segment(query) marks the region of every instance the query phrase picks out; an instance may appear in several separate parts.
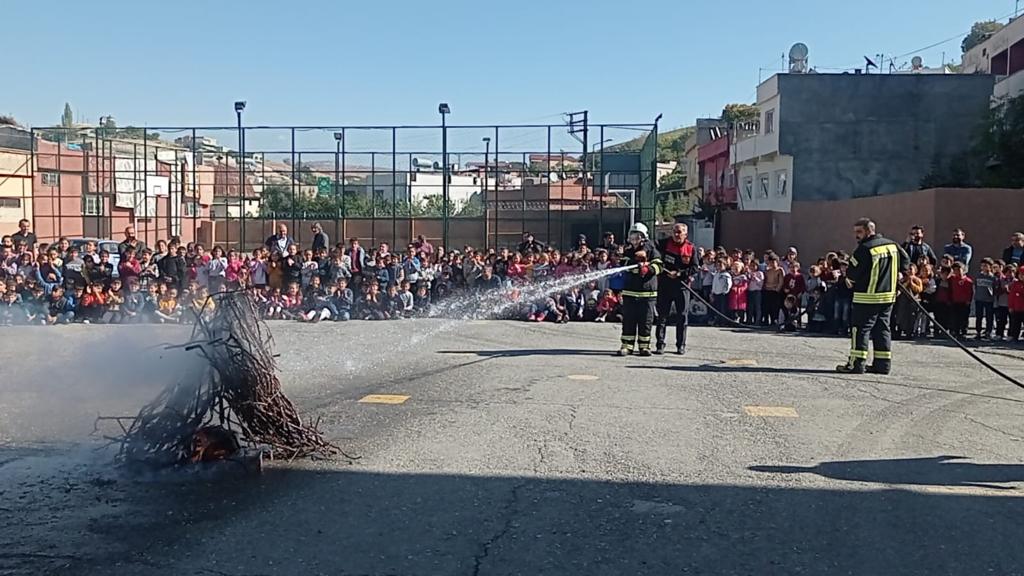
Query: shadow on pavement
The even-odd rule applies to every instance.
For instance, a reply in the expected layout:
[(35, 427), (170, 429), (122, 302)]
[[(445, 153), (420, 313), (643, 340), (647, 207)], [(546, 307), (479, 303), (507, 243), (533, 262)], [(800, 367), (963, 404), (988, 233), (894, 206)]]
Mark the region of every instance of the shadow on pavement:
[[(131, 533), (135, 554), (68, 562), (61, 574), (208, 574), (487, 575), (538, 574), (592, 576), (695, 574), (975, 575), (1017, 573), (1024, 564), (1024, 549), (1019, 544), (1019, 523), (1024, 511), (1024, 498), (919, 493), (905, 490), (856, 491), (723, 485), (676, 484), (433, 474), (390, 474), (354, 471), (270, 469), (261, 477), (217, 487), (225, 502), (198, 515), (176, 507), (171, 517), (158, 514), (147, 523), (95, 525), (112, 543)], [(945, 463), (939, 470), (950, 483), (1001, 481), (1021, 477), (1020, 466), (980, 466), (946, 472)], [(899, 461), (877, 466), (865, 463), (844, 476), (911, 481), (906, 471), (939, 466), (933, 463), (900, 465)], [(12, 550), (26, 555), (39, 550)]]
[(996, 484), (1024, 481), (1024, 464), (979, 464), (963, 461), (967, 457), (957, 456), (937, 456), (922, 458), (847, 461), (822, 462), (814, 466), (750, 466), (750, 470), (757, 472), (788, 474), (808, 473), (831, 479), (889, 484), (901, 484), (943, 486), (969, 486), (1009, 490), (1017, 490), (1013, 487), (1001, 486)]
[(616, 356), (615, 352), (610, 352), (606, 350), (582, 349), (510, 349), (506, 350), (481, 351), (477, 350), (457, 351), (445, 350), (436, 352), (440, 354), (465, 355), (474, 355), (491, 358), (496, 357), (515, 357), (540, 356)]
[(679, 365), (631, 365), (625, 367), (637, 369), (657, 369), (687, 372), (708, 372), (741, 373), (786, 374), (823, 374), (836, 375), (835, 370), (831, 370), (815, 368), (793, 368), (720, 364), (704, 364), (695, 366)]

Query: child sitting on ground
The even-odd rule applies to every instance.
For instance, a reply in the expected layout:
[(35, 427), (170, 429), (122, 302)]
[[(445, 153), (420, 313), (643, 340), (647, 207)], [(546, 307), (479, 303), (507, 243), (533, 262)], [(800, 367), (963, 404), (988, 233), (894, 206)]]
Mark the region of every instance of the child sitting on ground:
[(780, 316), (780, 331), (789, 332), (797, 332), (798, 326), (800, 311), (796, 294), (790, 294), (786, 296)]
[(621, 321), (620, 304), (619, 297), (610, 289), (605, 289), (603, 294), (597, 305), (597, 313), (596, 322), (605, 322), (609, 319), (613, 321)]
[(267, 319), (279, 319), (283, 317), (285, 298), (280, 288), (273, 288), (272, 293), (268, 300), (265, 317)]
[(334, 294), (334, 305), (336, 312), (335, 321), (348, 321), (351, 317), (353, 302), (353, 295), (352, 291), (348, 286), (348, 281), (344, 278), (340, 278), (337, 282), (337, 288)]
[(179, 322), (181, 315), (181, 309), (178, 302), (178, 293), (177, 288), (172, 287), (165, 292), (160, 298), (158, 305), (158, 309), (156, 313), (156, 317), (160, 323), (175, 323)]
[(430, 300), (429, 293), (426, 286), (421, 284), (418, 287), (414, 296), (414, 311), (416, 316), (421, 317), (425, 317), (429, 315), (430, 309)]
[(281, 317), (289, 320), (293, 320), (299, 317), (303, 310), (303, 297), (298, 283), (293, 282), (288, 286), (288, 291), (284, 296), (282, 303), (283, 309), (281, 313)]

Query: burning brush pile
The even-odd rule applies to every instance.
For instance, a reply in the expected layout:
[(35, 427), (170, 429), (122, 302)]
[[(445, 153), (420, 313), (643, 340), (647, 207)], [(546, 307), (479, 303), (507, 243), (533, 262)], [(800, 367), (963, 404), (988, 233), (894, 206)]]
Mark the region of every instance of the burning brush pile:
[(122, 462), (170, 465), (267, 456), (286, 459), (317, 456), (330, 457), (340, 451), (322, 436), (317, 427), (303, 422), (293, 404), (284, 394), (277, 376), (271, 334), (260, 318), (253, 302), (244, 292), (227, 292), (210, 297), (203, 314), (197, 315), (191, 338), (187, 344), (172, 347), (198, 352), (207, 361), (204, 367), (166, 388), (134, 417), (100, 417), (118, 422), (123, 434), (113, 440), (120, 445), (119, 458)]

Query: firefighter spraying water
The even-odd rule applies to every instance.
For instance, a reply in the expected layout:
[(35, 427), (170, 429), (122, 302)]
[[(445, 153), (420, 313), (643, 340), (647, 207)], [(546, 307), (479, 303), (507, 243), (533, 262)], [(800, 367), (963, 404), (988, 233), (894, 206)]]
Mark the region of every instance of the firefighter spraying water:
[(657, 248), (649, 239), (647, 227), (641, 223), (636, 223), (629, 229), (628, 244), (620, 261), (621, 266), (637, 265), (625, 273), (625, 284), (623, 289), (621, 346), (618, 355), (625, 356), (637, 350), (640, 356), (651, 356), (651, 333), (655, 318), (658, 289), (658, 276), (662, 270), (661, 256)]

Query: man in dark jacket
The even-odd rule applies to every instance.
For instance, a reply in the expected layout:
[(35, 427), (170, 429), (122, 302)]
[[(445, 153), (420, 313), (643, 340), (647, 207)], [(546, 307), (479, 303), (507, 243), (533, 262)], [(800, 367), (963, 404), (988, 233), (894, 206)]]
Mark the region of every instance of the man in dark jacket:
[(659, 241), (658, 250), (662, 256), (663, 269), (658, 279), (656, 347), (655, 354), (663, 354), (666, 345), (667, 321), (674, 303), (677, 316), (676, 329), (676, 354), (685, 354), (690, 294), (686, 287), (701, 268), (701, 259), (694, 245), (687, 239), (688, 227), (683, 223), (677, 223), (673, 226), (672, 237)]
[(626, 266), (636, 265), (631, 270), (624, 272), (625, 284), (622, 294), (623, 298), (622, 309), (623, 314), (621, 344), (618, 354), (622, 357), (633, 353), (634, 343), (640, 356), (651, 356), (651, 332), (654, 322), (658, 289), (658, 276), (662, 270), (662, 262), (657, 247), (648, 239), (647, 227), (640, 222), (632, 226), (629, 233), (629, 244), (625, 249), (619, 265)]
[(910, 231), (908, 241), (904, 243), (902, 247), (907, 253), (911, 263), (916, 263), (922, 255), (927, 257), (930, 264), (935, 265), (937, 262), (937, 257), (930, 245), (924, 241), (924, 231), (923, 227), (919, 225), (914, 225)]
[(283, 256), (287, 255), (289, 246), (296, 244), (293, 238), (288, 235), (288, 228), (286, 224), (280, 223), (276, 234), (272, 235), (266, 239), (265, 244), (270, 253), (277, 252)]
[(329, 246), (329, 236), (324, 232), (320, 223), (315, 223), (311, 225), (311, 230), (313, 234), (311, 249), (314, 251), (314, 254), (318, 253), (320, 249), (327, 249)]
[[(891, 315), (898, 291), (900, 275), (907, 273), (909, 266), (908, 254), (894, 242), (876, 233), (875, 223), (866, 217), (855, 222), (854, 231), (859, 245), (850, 259), (846, 282), (853, 290), (853, 303), (851, 315), (852, 334), (850, 355), (847, 364), (837, 366), (836, 370), (841, 373), (862, 374), (866, 371), (877, 374), (889, 374), (891, 367), (891, 336), (890, 327)], [(874, 349), (874, 362), (869, 366), (867, 362), (869, 357), (868, 342), (870, 338)]]
[(180, 291), (184, 290), (188, 267), (185, 256), (186, 252), (186, 247), (178, 246), (176, 251), (167, 255), (158, 262), (161, 277), (171, 281), (171, 286), (175, 287)]
[(518, 246), (518, 252), (524, 255), (530, 252), (539, 253), (544, 251), (545, 247), (543, 243), (536, 241), (532, 233), (528, 232), (523, 234), (523, 241)]
[(1024, 263), (1024, 232), (1015, 232), (1011, 238), (1011, 245), (1003, 250), (1002, 259), (1006, 264), (1013, 264), (1018, 266)]

